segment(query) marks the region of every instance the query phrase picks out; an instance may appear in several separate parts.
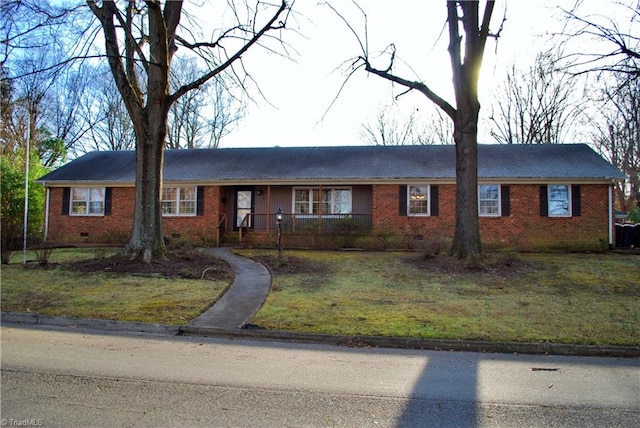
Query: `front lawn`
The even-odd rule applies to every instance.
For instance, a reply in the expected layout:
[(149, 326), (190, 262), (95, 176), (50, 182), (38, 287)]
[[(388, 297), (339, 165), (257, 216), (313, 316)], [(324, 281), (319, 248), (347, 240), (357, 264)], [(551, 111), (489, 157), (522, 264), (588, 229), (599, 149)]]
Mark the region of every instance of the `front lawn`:
[[(272, 290), (265, 305), (250, 322), (264, 329), (328, 334), (389, 336), (421, 338), (563, 343), (576, 344), (640, 345), (640, 256), (611, 253), (599, 254), (511, 254), (489, 253), (483, 269), (468, 270), (446, 256), (427, 257), (418, 252), (312, 251), (284, 251), (279, 258), (276, 251), (246, 249), (235, 252), (263, 261), (273, 272)], [(55, 249), (51, 256), (50, 265), (44, 268), (32, 261), (24, 269), (19, 253), (1, 271), (2, 311), (29, 312), (57, 316), (97, 318), (181, 325), (196, 317), (214, 302), (233, 280), (227, 264), (200, 251), (172, 253), (168, 259), (149, 267), (112, 255), (113, 249)], [(199, 278), (206, 267), (211, 267), (204, 281)]]
[[(98, 248), (67, 248), (53, 250), (48, 265), (43, 267), (34, 261), (28, 262), (26, 269), (21, 263), (21, 254), (14, 254), (11, 265), (2, 265), (1, 280), (1, 311), (39, 313), (44, 315), (117, 320), (181, 325), (198, 316), (211, 305), (232, 282), (233, 276), (228, 265), (219, 259), (194, 251), (169, 252), (168, 259), (150, 266), (116, 255), (118, 249)], [(29, 251), (28, 260), (36, 260), (36, 254)], [(211, 268), (207, 272), (204, 280), (200, 279), (204, 268)]]
[(264, 329), (349, 335), (399, 336), (403, 337), (587, 344), (640, 345), (640, 257), (636, 255), (604, 254), (489, 254), (486, 266), (482, 269), (466, 270), (445, 256), (426, 258), (420, 253), (394, 252), (342, 252), (284, 251), (279, 259), (276, 251), (258, 250), (242, 250), (237, 253), (265, 261), (274, 273), (272, 290), (264, 306), (251, 322)]

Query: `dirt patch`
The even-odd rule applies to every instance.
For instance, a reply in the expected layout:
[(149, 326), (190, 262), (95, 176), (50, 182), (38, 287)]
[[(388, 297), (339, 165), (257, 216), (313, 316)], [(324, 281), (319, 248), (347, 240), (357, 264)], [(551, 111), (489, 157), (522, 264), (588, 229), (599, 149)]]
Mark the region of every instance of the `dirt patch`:
[(310, 260), (303, 258), (291, 256), (253, 255), (251, 258), (259, 261), (269, 267), (272, 273), (281, 275), (292, 274), (326, 274), (330, 267), (324, 263)]
[(85, 260), (64, 264), (64, 268), (69, 270), (90, 273), (105, 273), (154, 276), (160, 276), (169, 278), (198, 279), (202, 278), (209, 279), (225, 281), (232, 281), (233, 273), (229, 265), (221, 259), (205, 252), (194, 250), (169, 250), (163, 259), (155, 259), (149, 264), (125, 255), (116, 255), (108, 257)]
[(507, 279), (522, 275), (536, 268), (533, 263), (521, 260), (517, 256), (509, 255), (485, 255), (479, 266), (470, 268), (465, 265), (464, 261), (456, 258), (445, 255), (430, 256), (432, 257), (418, 256), (405, 257), (403, 261), (418, 268), (435, 274), (463, 276), (468, 275), (472, 275), (476, 277), (497, 278)]

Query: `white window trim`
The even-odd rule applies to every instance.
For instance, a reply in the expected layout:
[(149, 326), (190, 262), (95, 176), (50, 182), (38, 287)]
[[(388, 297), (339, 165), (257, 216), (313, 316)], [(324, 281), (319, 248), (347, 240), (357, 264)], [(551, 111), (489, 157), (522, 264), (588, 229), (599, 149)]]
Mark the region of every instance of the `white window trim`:
[[(406, 198), (407, 202), (406, 213), (407, 211), (407, 216), (416, 217), (431, 217), (431, 184), (419, 184), (413, 183), (407, 185), (407, 194)], [(426, 202), (427, 213), (411, 213), (411, 209), (410, 205), (411, 199), (411, 187), (424, 187), (427, 186), (427, 195), (426, 199), (427, 203)]]
[[(561, 184), (551, 184), (547, 185), (547, 213), (548, 217), (561, 218), (565, 218), (572, 217), (572, 186), (569, 184), (565, 184), (559, 183)], [(551, 186), (563, 186), (567, 187), (567, 198), (568, 214), (551, 214)]]
[[(197, 216), (197, 207), (198, 199), (197, 190), (197, 186), (167, 186), (162, 188), (164, 193), (164, 189), (177, 189), (176, 198), (176, 213), (162, 213), (162, 217), (192, 217)], [(180, 204), (181, 200), (180, 197), (182, 193), (183, 189), (193, 189), (195, 197), (194, 202), (194, 213), (182, 213), (180, 208)], [(162, 199), (161, 201), (161, 205), (166, 200)]]
[[(294, 213), (297, 218), (310, 218), (319, 217), (319, 213), (312, 213), (313, 205), (313, 192), (309, 192), (308, 208), (310, 212), (304, 213), (296, 213), (296, 190), (320, 190), (320, 186), (297, 186), (292, 188), (292, 213)], [(350, 208), (348, 213), (327, 213), (323, 212), (321, 216), (326, 217), (331, 215), (336, 216), (352, 214), (353, 208), (353, 193), (352, 186), (322, 186), (322, 191), (328, 190), (332, 191), (330, 204), (332, 208), (334, 201), (333, 190), (345, 190), (349, 191), (350, 199), (349, 204)], [(322, 200), (318, 201), (321, 205)]]
[[(501, 185), (496, 183), (483, 183), (478, 185), (478, 215), (481, 217), (501, 217), (502, 215), (501, 208), (502, 210), (502, 197), (501, 193), (502, 193)], [(481, 186), (497, 186), (498, 190), (497, 194), (499, 195), (497, 200), (498, 204), (498, 212), (495, 214), (480, 213), (480, 209), (481, 205), (480, 190)], [(494, 201), (491, 199), (485, 199), (488, 201)]]
[[(102, 187), (71, 187), (69, 191), (69, 216), (81, 216), (102, 217), (105, 215), (106, 193), (106, 188)], [(87, 208), (85, 213), (75, 213), (73, 209), (74, 197), (73, 199), (74, 189), (83, 189), (87, 190), (87, 199), (85, 199), (86, 207)], [(102, 202), (102, 211), (99, 213), (89, 213), (89, 208), (91, 201), (90, 197), (92, 192), (90, 191), (93, 189), (101, 189), (103, 197)]]

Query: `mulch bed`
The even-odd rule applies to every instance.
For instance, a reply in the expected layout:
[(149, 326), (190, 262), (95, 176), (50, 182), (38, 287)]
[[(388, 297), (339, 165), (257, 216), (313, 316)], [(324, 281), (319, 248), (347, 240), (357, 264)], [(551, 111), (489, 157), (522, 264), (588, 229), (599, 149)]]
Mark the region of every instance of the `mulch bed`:
[(109, 273), (135, 275), (148, 275), (161, 276), (169, 278), (200, 279), (205, 271), (205, 279), (228, 281), (233, 279), (233, 273), (229, 265), (218, 257), (196, 250), (169, 250), (163, 259), (156, 258), (148, 264), (127, 255), (117, 255), (101, 258), (97, 258), (69, 263), (64, 265), (65, 268), (74, 271), (90, 273), (105, 272)]

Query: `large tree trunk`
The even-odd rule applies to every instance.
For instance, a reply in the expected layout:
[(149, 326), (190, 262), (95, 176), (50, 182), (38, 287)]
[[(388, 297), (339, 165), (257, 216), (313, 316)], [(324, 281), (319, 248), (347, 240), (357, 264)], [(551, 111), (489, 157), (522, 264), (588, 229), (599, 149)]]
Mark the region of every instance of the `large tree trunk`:
[(147, 130), (143, 139), (139, 139), (136, 148), (136, 185), (133, 230), (125, 252), (135, 257), (139, 257), (148, 264), (154, 256), (162, 256), (165, 251), (165, 247), (162, 228), (161, 199), (163, 154), (164, 133), (153, 130), (158, 129), (157, 125)]
[(161, 9), (156, 5), (149, 5), (149, 33), (148, 38), (150, 63), (147, 69), (147, 97), (143, 117), (132, 118), (136, 132), (136, 190), (134, 214), (134, 226), (126, 252), (149, 263), (153, 257), (163, 256), (165, 249), (162, 227), (161, 196), (164, 146), (167, 134), (167, 122), (169, 107), (169, 73), (172, 56), (173, 30), (177, 24), (177, 19), (172, 25), (165, 25), (170, 19), (171, 10), (166, 10), (167, 17), (163, 16)]
[[(494, 1), (487, 1), (481, 26), (479, 23), (479, 1), (453, 1), (447, 0), (449, 35), (449, 50), (452, 68), (455, 95), (457, 107), (453, 116), (454, 124), (454, 137), (456, 149), (456, 217), (455, 234), (450, 253), (456, 257), (465, 259), (468, 265), (477, 263), (481, 255), (481, 244), (477, 200), (477, 168), (478, 160), (477, 133), (480, 104), (478, 100), (478, 80)], [(460, 20), (464, 29), (464, 51), (461, 45), (461, 36), (458, 25)], [(458, 16), (458, 6), (462, 11), (462, 15)]]
[[(466, 112), (468, 116), (463, 115), (465, 109), (460, 109), (454, 125), (454, 134), (456, 157), (456, 207), (455, 234), (450, 253), (457, 258), (465, 259), (468, 264), (473, 264), (480, 255), (482, 250), (481, 245), (477, 200), (477, 112)], [(476, 120), (472, 119), (475, 114)]]

